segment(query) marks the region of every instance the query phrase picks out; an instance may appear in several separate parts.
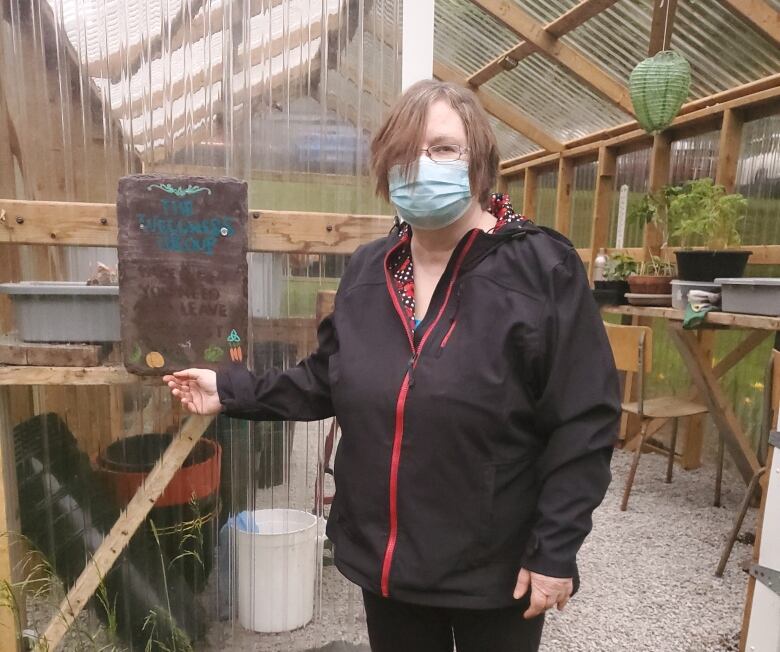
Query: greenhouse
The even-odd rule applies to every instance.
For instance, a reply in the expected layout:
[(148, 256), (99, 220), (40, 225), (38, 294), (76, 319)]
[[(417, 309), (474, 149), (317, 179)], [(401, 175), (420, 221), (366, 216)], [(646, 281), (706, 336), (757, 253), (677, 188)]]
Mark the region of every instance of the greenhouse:
[(778, 652), (780, 648), (780, 223), (780, 0), (0, 0), (0, 651), (515, 652)]

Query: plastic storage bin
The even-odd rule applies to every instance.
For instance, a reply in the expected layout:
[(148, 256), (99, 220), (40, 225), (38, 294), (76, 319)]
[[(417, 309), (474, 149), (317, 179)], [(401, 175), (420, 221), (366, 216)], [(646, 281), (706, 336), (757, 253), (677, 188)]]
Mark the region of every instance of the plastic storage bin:
[(720, 287), (715, 283), (695, 281), (687, 281), (675, 279), (671, 281), (672, 291), (672, 307), (681, 310), (685, 310), (688, 302), (687, 298), (689, 290), (701, 290), (711, 292), (720, 292)]
[(238, 547), (238, 604), (239, 622), (245, 629), (266, 633), (289, 631), (306, 625), (312, 618), (313, 614), (317, 559), (321, 555), (318, 534), (318, 520), (316, 516), (304, 511), (288, 509), (263, 509), (238, 513), (235, 524)]
[(715, 279), (716, 284), (720, 285), (722, 294), (721, 298), (722, 310), (728, 312), (773, 316), (780, 316), (780, 278), (740, 277), (742, 278), (719, 278)]
[(82, 343), (95, 342), (120, 342), (119, 286), (89, 286), (81, 282), (30, 282), (0, 284), (0, 292), (10, 295), (14, 308), (15, 320), (21, 339), (28, 342)]

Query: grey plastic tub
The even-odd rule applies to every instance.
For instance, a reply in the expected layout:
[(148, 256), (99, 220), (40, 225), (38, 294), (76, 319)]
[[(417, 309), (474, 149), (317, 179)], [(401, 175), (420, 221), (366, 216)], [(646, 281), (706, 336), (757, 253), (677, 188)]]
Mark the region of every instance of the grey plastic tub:
[(120, 341), (119, 291), (118, 286), (91, 286), (78, 282), (30, 282), (0, 284), (0, 292), (9, 295), (14, 306), (15, 319), (21, 340), (29, 342), (80, 343), (109, 342)]
[(743, 278), (716, 278), (715, 283), (721, 286), (722, 297), (721, 295), (722, 311), (731, 312), (771, 316), (780, 316), (780, 278), (741, 277)]
[(695, 289), (711, 292), (719, 292), (720, 288), (716, 283), (712, 283), (696, 281), (687, 281), (675, 279), (671, 281), (672, 303), (672, 307), (682, 310), (686, 309), (688, 301), (688, 292)]

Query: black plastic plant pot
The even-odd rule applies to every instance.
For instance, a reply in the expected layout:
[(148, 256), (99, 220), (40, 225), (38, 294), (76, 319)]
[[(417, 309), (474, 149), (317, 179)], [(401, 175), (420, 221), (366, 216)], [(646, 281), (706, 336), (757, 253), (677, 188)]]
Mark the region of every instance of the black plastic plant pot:
[(685, 281), (713, 282), (715, 278), (731, 278), (742, 277), (749, 257), (753, 252), (742, 250), (680, 250), (675, 252), (677, 260), (678, 278)]
[[(217, 538), (221, 448), (215, 440), (202, 438), (198, 442), (151, 511), (143, 527), (151, 551), (161, 549), (166, 559), (180, 570), (194, 592), (199, 592), (204, 589), (213, 564), (213, 555)], [(99, 476), (118, 507), (125, 507), (173, 439), (173, 435), (166, 433), (146, 433), (116, 441), (101, 453), (97, 459)]]
[[(66, 590), (74, 584), (90, 558), (94, 555), (119, 514), (119, 508), (111, 502), (103, 491), (86, 455), (78, 449), (75, 439), (57, 414), (38, 415), (13, 429), (17, 481), (19, 488), (21, 531), (48, 560), (53, 570), (62, 581)], [(152, 637), (152, 649), (169, 648), (184, 635), (192, 641), (202, 638), (205, 633), (205, 613), (179, 568), (170, 565), (159, 550), (151, 550), (146, 532), (138, 531), (110, 572), (104, 577), (99, 591), (107, 603), (115, 608), (117, 635), (136, 649), (144, 649)], [(105, 622), (109, 621), (106, 609), (97, 599), (92, 599), (95, 612)], [(148, 619), (153, 612), (157, 615), (154, 633), (150, 629)]]
[(626, 303), (625, 295), (629, 290), (629, 285), (627, 281), (621, 280), (599, 280), (594, 282), (594, 286), (593, 295), (598, 305), (622, 305)]

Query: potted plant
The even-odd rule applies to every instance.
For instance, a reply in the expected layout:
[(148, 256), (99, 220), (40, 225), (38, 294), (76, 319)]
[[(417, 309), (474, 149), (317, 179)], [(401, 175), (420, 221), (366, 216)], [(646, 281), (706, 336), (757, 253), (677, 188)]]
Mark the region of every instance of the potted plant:
[(650, 254), (650, 259), (641, 263), (636, 273), (631, 274), (628, 278), (631, 293), (645, 294), (671, 295), (671, 281), (675, 277), (676, 269), (674, 263), (657, 256)]
[[(668, 205), (668, 222), (672, 229), (671, 236), (678, 239), (683, 249), (676, 252), (680, 280), (710, 282), (719, 277), (741, 277), (752, 252), (735, 248), (742, 242), (737, 226), (744, 218), (747, 202), (741, 194), (727, 194), (724, 186), (714, 183), (709, 177), (686, 183), (670, 197)], [(704, 244), (704, 249), (693, 249), (694, 244)]]
[(639, 269), (639, 262), (629, 254), (617, 251), (611, 254), (604, 267), (604, 280), (595, 280), (594, 297), (599, 305), (618, 305), (626, 303), (624, 295), (629, 291), (628, 277)]

